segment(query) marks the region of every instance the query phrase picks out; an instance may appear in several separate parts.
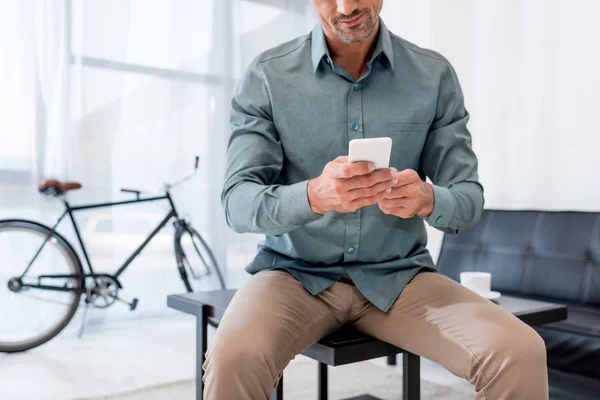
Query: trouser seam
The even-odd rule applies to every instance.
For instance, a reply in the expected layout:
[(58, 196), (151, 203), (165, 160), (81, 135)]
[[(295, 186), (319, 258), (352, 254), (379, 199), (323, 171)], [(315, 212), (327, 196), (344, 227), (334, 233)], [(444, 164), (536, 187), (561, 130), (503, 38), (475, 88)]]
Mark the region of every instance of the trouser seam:
[[(332, 311), (329, 311), (310, 324), (301, 331), (283, 346), (282, 347), (283, 349), (282, 354), (277, 361), (275, 365), (278, 371), (276, 376), (272, 377), (273, 380), (278, 380), (279, 376), (283, 371), (279, 371), (279, 366), (281, 361), (285, 355), (285, 350), (296, 340), (303, 334), (315, 325), (327, 317), (332, 315)], [(338, 321), (336, 317), (336, 321)]]
[[(421, 320), (415, 317), (405, 314), (401, 314), (400, 312), (396, 312), (396, 314), (399, 314), (414, 321), (432, 328), (436, 329), (443, 334), (453, 339), (461, 345), (471, 353), (471, 354), (477, 361), (481, 366), (479, 370), (482, 375), (485, 379), (487, 385), (490, 381), (483, 370), (483, 366), (481, 360), (477, 356), (474, 351), (461, 340), (450, 333), (434, 325)], [(481, 391), (487, 400), (489, 398), (484, 389), (482, 387)]]
[[(274, 376), (272, 376), (272, 380), (277, 381), (282, 373), (284, 371), (279, 371), (279, 366), (281, 361), (285, 355), (285, 351), (288, 347), (293, 342), (315, 325), (327, 317), (333, 314), (332, 310), (319, 317), (305, 328), (301, 331), (283, 346), (282, 354), (275, 364), (277, 370), (277, 374)], [(205, 360), (208, 360), (208, 353), (209, 353), (208, 349), (205, 353)], [(203, 374), (202, 380), (205, 384), (205, 374)], [(207, 368), (204, 368), (204, 362), (202, 368), (205, 373)], [(336, 317), (336, 321), (338, 321)]]

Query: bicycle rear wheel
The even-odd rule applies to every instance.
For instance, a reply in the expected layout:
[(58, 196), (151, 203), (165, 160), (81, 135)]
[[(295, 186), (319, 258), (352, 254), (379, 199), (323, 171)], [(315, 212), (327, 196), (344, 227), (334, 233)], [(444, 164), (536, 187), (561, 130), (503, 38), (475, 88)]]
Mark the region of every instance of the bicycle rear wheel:
[[(43, 344), (57, 335), (68, 323), (76, 312), (80, 299), (83, 279), (80, 261), (73, 249), (63, 237), (49, 228), (33, 221), (17, 220), (2, 220), (0, 227), (0, 352), (17, 352), (27, 350)], [(27, 284), (47, 286), (49, 288), (27, 287)], [(63, 291), (47, 289), (60, 287)]]
[(191, 226), (184, 224), (179, 227), (175, 234), (175, 251), (176, 259), (180, 274), (183, 281), (188, 292), (206, 290), (213, 290), (226, 289), (222, 275), (215, 258), (212, 252), (200, 235)]

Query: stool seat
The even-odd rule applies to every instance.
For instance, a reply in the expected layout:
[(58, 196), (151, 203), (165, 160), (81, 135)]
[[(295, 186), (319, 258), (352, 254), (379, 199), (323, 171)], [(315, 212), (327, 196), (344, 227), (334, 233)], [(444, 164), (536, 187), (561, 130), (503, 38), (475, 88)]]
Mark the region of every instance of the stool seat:
[(349, 325), (345, 325), (335, 332), (313, 344), (302, 352), (301, 354), (325, 364), (332, 366), (344, 365), (376, 358), (391, 356), (404, 352), (404, 350), (392, 345), (374, 338), (359, 331)]
[[(347, 325), (320, 340), (304, 350), (301, 354), (331, 366), (343, 365), (381, 357), (392, 356), (404, 352), (404, 350), (360, 332), (351, 326)], [(219, 290), (211, 291), (188, 293), (185, 298), (168, 296), (168, 306), (192, 314), (196, 314), (199, 304), (207, 305), (207, 322), (211, 325), (218, 327), (219, 322), (237, 290)], [(176, 305), (171, 302), (176, 302)]]

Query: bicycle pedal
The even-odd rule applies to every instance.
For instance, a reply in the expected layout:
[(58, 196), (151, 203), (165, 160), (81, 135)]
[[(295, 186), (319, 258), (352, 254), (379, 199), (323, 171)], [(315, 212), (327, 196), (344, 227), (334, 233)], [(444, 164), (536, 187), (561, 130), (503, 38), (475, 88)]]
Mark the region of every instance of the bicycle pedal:
[(126, 302), (128, 301), (124, 300), (117, 296), (110, 296), (113, 298), (117, 301), (118, 301), (125, 304), (129, 306), (130, 310), (130, 311), (134, 311), (136, 308), (138, 304), (138, 298), (132, 298), (134, 299), (130, 302)]
[(192, 276), (194, 280), (199, 280), (206, 276), (210, 275), (210, 272), (206, 273), (202, 273), (195, 275), (197, 274), (192, 273)]

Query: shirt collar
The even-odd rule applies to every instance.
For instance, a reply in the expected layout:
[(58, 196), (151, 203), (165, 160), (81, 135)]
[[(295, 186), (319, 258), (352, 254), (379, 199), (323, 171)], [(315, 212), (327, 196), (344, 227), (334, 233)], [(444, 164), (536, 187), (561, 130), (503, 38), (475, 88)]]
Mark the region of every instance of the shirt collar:
[(317, 24), (312, 32), (312, 58), (313, 70), (315, 73), (319, 65), (324, 56), (327, 56), (327, 60), (331, 63), (331, 58), (329, 52), (326, 42), (325, 36), (321, 24)]
[[(326, 56), (329, 63), (331, 64), (332, 60), (326, 43), (326, 39), (321, 24), (317, 24), (312, 32), (312, 58), (313, 70), (315, 73), (324, 56)], [(394, 69), (394, 64), (393, 49), (391, 39), (391, 35), (389, 31), (381, 18), (379, 19), (379, 33), (376, 48), (372, 56), (372, 60), (376, 58), (379, 54), (383, 52), (387, 59), (392, 70)]]

